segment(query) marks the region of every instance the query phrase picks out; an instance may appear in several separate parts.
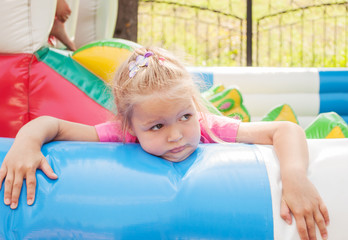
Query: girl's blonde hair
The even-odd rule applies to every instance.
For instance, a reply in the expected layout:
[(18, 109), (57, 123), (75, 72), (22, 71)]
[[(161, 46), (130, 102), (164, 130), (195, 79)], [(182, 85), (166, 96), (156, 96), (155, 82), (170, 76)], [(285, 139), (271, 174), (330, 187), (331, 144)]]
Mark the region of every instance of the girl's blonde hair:
[[(198, 89), (190, 74), (181, 62), (170, 53), (164, 49), (151, 47), (153, 48), (142, 48), (136, 49), (133, 53), (117, 70), (113, 83), (113, 90), (117, 111), (117, 115), (122, 122), (122, 126), (123, 138), (125, 135), (126, 131), (130, 128), (134, 105), (142, 101), (147, 97), (151, 96), (155, 93), (157, 97), (163, 97), (167, 99), (185, 99), (190, 100), (192, 99), (199, 113), (207, 112), (206, 108), (202, 102), (200, 94)], [(132, 61), (136, 61), (136, 59), (139, 55), (144, 56), (147, 52), (151, 52), (154, 54), (148, 57), (148, 66), (139, 67), (139, 69), (134, 76), (130, 76), (130, 71), (129, 67)], [(203, 120), (205, 119), (202, 113)]]

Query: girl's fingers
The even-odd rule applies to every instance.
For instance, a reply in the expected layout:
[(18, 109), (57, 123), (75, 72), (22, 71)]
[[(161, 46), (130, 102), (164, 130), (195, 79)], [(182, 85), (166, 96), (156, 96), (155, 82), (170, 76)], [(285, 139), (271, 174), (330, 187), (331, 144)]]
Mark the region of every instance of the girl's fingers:
[(328, 238), (328, 234), (326, 226), (326, 223), (324, 217), (319, 210), (314, 216), (315, 221), (318, 226), (320, 233), (323, 239), (326, 240)]
[(39, 165), (39, 169), (41, 169), (45, 174), (46, 175), (51, 179), (57, 179), (58, 177), (53, 171), (51, 167), (48, 163), (46, 159), (44, 158), (42, 161), (40, 167)]
[[(36, 167), (32, 168), (28, 167), (16, 172), (10, 171), (6, 167), (2, 166), (0, 170), (0, 190), (3, 185), (4, 187), (4, 204), (9, 205), (13, 209), (17, 208), (20, 195), (23, 183), (23, 179), (26, 178), (27, 194), (27, 204), (32, 205), (35, 199), (36, 185)], [(51, 179), (58, 179), (57, 175), (55, 174), (45, 158), (42, 155), (41, 165), (38, 167)]]
[(280, 215), (282, 219), (290, 225), (292, 224), (292, 218), (290, 210), (287, 204), (284, 199), (282, 199), (280, 209)]
[(4, 202), (6, 205), (10, 205), (11, 201), (13, 183), (14, 179), (14, 175), (12, 171), (8, 171), (7, 174), (5, 181), (4, 188)]
[(326, 206), (321, 199), (319, 206), (320, 211), (323, 217), (324, 217), (325, 225), (328, 226), (330, 222), (330, 219), (327, 207)]
[(20, 194), (23, 182), (23, 175), (16, 173), (15, 176), (12, 189), (11, 206), (10, 204), (11, 209), (13, 209), (17, 208), (18, 204), (18, 201)]
[[(326, 217), (328, 220), (328, 213), (325, 205), (321, 202), (323, 206), (319, 208), (319, 205), (315, 212), (311, 212), (308, 208), (304, 215), (300, 214), (296, 214), (294, 215), (296, 220), (297, 228), (301, 240), (313, 239), (317, 239), (316, 236), (316, 225), (318, 226), (322, 239), (326, 240), (328, 238), (328, 234), (326, 226), (327, 226), (326, 221)], [(326, 215), (322, 214), (325, 213)]]
[(312, 215), (311, 215), (306, 218), (306, 220), (307, 230), (309, 239), (316, 239), (316, 230), (315, 223), (314, 219)]
[(26, 177), (27, 195), (27, 203), (28, 205), (32, 205), (35, 199), (36, 182), (36, 178), (35, 174), (36, 170), (35, 170), (28, 172)]
[(307, 225), (305, 220), (302, 216), (302, 218), (297, 218), (296, 220), (297, 228), (299, 235), (301, 239), (302, 240), (309, 240), (308, 236)]
[(0, 189), (1, 191), (2, 183), (3, 182), (5, 178), (7, 173), (7, 169), (5, 167), (1, 167), (0, 170)]

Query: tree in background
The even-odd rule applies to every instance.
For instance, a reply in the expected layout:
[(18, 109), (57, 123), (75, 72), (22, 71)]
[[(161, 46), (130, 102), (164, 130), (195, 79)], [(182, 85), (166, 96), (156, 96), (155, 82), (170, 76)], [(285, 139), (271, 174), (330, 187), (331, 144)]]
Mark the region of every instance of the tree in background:
[(119, 0), (118, 7), (118, 13), (116, 26), (114, 34), (115, 39), (116, 38), (120, 38), (130, 40), (136, 42), (137, 42), (137, 32), (138, 10), (138, 0)]

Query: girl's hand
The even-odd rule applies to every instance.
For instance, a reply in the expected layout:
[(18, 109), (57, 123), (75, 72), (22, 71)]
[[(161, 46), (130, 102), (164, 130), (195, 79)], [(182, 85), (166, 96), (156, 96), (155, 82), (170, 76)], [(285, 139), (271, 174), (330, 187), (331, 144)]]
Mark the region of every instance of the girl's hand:
[(316, 239), (316, 224), (318, 227), (323, 240), (328, 238), (328, 234), (326, 226), (330, 223), (328, 211), (322, 199), (314, 186), (305, 175), (295, 173), (288, 179), (283, 180), (283, 188), (280, 212), (281, 217), (290, 225), (292, 224), (292, 220), (291, 213), (295, 217), (298, 232), (302, 240), (312, 239)]
[(27, 204), (32, 205), (35, 199), (36, 179), (36, 170), (41, 169), (49, 178), (53, 179), (57, 179), (57, 175), (53, 171), (46, 159), (41, 152), (40, 147), (36, 150), (31, 146), (15, 145), (15, 142), (5, 157), (0, 170), (0, 191), (1, 189), (3, 180), (5, 179), (4, 186), (4, 203), (14, 209), (18, 207), (18, 201), (23, 182), (23, 179), (26, 179), (27, 193)]
[(54, 172), (41, 152), (41, 148), (43, 144), (52, 141), (57, 141), (61, 140), (70, 141), (100, 141), (94, 126), (87, 125), (61, 120), (53, 117), (45, 116), (41, 116), (29, 122), (20, 129), (13, 143), (2, 164), (0, 171), (0, 191), (3, 180), (6, 179), (4, 186), (5, 190), (4, 195), (4, 202), (13, 209), (17, 207), (21, 189), (23, 183), (23, 179), (26, 179), (27, 191), (27, 202), (30, 206), (35, 201), (36, 178), (35, 174), (37, 169), (41, 169), (50, 179), (57, 179), (57, 176)]

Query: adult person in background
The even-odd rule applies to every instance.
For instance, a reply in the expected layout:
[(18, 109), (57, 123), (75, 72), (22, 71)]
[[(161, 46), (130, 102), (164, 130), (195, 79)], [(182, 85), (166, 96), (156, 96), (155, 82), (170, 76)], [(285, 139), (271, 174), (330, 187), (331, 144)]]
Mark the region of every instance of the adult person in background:
[(64, 24), (69, 17), (71, 13), (71, 10), (69, 6), (65, 0), (57, 0), (57, 4), (56, 11), (55, 19), (50, 33), (50, 37), (52, 36), (54, 37), (65, 45), (69, 50), (73, 51), (77, 50), (74, 43), (69, 37), (65, 29), (65, 28)]

